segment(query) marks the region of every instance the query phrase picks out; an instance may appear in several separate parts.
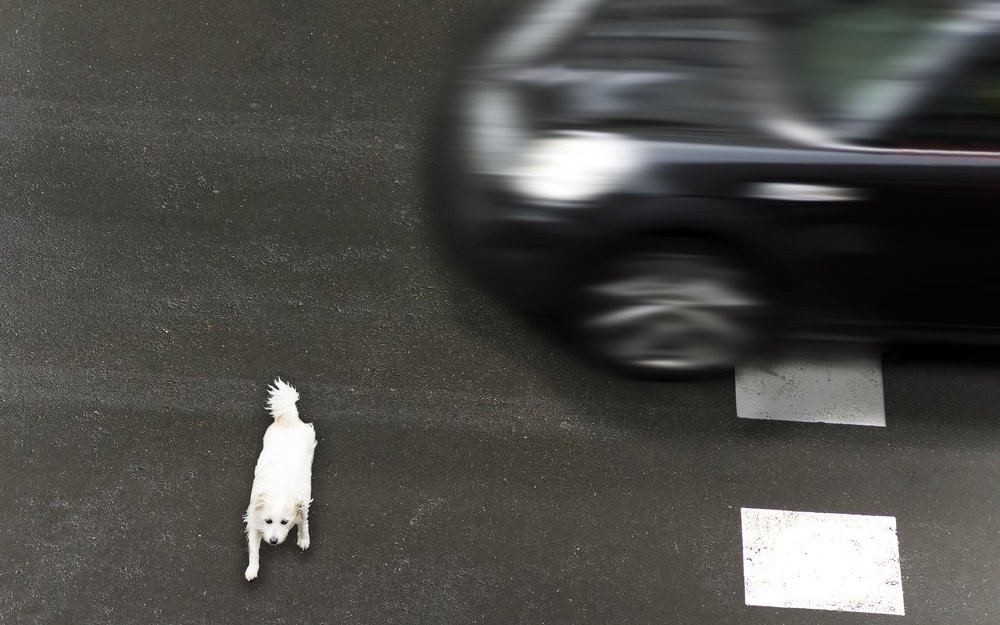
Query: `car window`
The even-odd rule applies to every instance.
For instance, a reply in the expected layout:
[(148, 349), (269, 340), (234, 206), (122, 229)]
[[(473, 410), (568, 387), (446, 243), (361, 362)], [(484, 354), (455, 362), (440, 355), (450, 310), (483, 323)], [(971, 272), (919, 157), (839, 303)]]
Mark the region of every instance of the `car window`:
[(943, 87), (920, 111), (904, 120), (895, 131), (890, 134), (887, 143), (893, 147), (961, 150), (1000, 151), (1000, 41), (982, 58), (972, 62), (966, 70), (957, 73)]
[(777, 64), (787, 83), (789, 93), (807, 116), (826, 126), (851, 129), (847, 134), (862, 134), (879, 129), (883, 121), (899, 116), (910, 102), (908, 87), (912, 86), (914, 73), (933, 74), (935, 65), (947, 61), (942, 51), (952, 49), (944, 39), (951, 36), (947, 22), (956, 18), (963, 3), (949, 0), (782, 0), (765, 1), (769, 25), (774, 37)]

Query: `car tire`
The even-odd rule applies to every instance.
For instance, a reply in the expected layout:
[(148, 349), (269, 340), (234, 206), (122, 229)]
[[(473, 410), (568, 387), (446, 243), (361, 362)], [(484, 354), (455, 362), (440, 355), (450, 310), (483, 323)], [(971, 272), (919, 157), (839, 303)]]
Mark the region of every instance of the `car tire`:
[(582, 301), (578, 327), (588, 352), (600, 361), (634, 376), (664, 379), (709, 375), (729, 370), (764, 345), (770, 305), (753, 264), (724, 246), (702, 239), (680, 238), (645, 241), (631, 249), (606, 257), (581, 289)]

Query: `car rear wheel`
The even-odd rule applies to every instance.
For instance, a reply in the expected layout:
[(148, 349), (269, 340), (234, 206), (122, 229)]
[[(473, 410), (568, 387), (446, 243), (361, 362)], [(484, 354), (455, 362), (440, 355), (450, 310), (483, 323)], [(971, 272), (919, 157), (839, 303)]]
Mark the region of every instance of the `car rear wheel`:
[(753, 273), (734, 256), (720, 252), (711, 245), (690, 241), (662, 241), (644, 249), (615, 256), (607, 261), (592, 281), (584, 287), (583, 310), (580, 327), (590, 351), (600, 360), (638, 375), (663, 378), (713, 373), (730, 368), (751, 353), (761, 342), (767, 305)]

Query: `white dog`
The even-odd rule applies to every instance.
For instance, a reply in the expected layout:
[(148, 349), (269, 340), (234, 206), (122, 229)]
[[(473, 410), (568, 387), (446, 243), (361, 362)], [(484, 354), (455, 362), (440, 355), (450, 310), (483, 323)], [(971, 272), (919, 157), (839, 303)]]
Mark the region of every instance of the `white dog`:
[(278, 378), (269, 390), (268, 408), (274, 420), (264, 435), (262, 449), (256, 465), (249, 506), (244, 518), (248, 541), (249, 563), (244, 575), (249, 582), (257, 577), (259, 566), (259, 551), (261, 539), (272, 545), (283, 543), (291, 528), (298, 524), (298, 546), (304, 550), (309, 547), (308, 510), (311, 500), (311, 471), (316, 439), (313, 425), (300, 420), (296, 406), (299, 396), (295, 389)]

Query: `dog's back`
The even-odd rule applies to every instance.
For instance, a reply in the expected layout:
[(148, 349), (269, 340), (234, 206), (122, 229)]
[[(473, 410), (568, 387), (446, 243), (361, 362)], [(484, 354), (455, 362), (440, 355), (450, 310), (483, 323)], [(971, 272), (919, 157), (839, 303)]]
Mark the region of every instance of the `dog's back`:
[(255, 475), (259, 480), (286, 482), (286, 487), (301, 491), (303, 487), (308, 488), (314, 449), (316, 445), (314, 426), (300, 420), (296, 406), (299, 396), (296, 389), (279, 379), (269, 389), (268, 407), (274, 421), (264, 434), (263, 447), (256, 466)]

